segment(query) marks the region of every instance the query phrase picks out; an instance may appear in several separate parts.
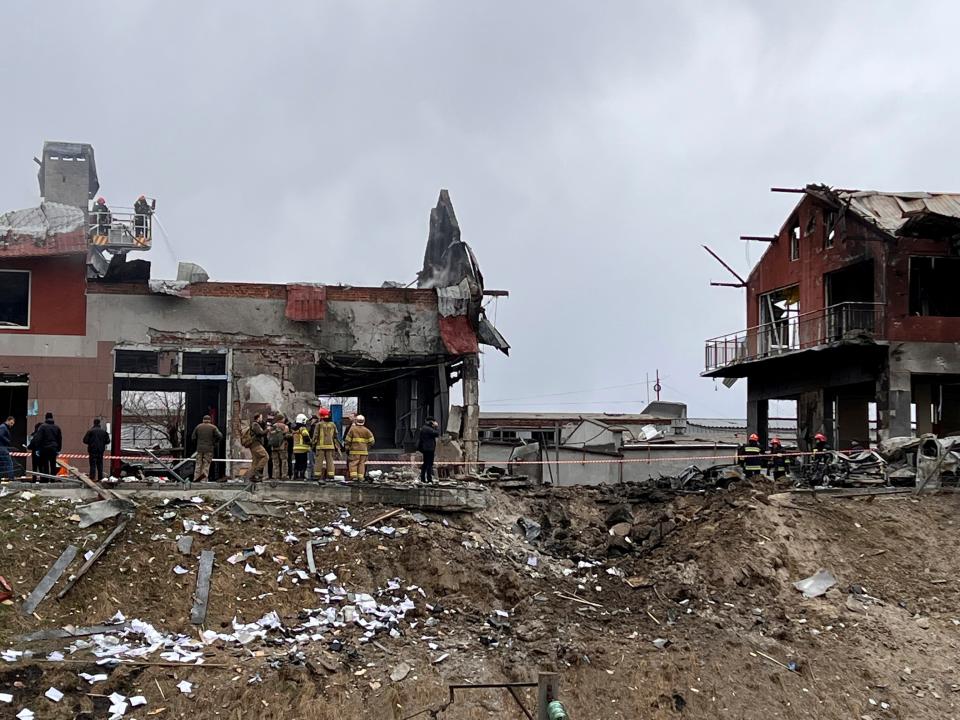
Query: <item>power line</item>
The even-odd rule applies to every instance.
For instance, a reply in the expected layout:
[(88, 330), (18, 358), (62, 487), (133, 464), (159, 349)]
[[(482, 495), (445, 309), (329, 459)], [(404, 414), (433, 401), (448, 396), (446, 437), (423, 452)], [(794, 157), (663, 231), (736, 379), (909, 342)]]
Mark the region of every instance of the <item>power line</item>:
[(517, 397), (485, 401), (485, 404), (491, 404), (508, 403), (519, 400), (524, 400), (564, 396), (586, 393), (597, 392), (607, 390), (628, 388), (649, 385), (651, 381), (644, 381), (635, 383), (572, 391)]

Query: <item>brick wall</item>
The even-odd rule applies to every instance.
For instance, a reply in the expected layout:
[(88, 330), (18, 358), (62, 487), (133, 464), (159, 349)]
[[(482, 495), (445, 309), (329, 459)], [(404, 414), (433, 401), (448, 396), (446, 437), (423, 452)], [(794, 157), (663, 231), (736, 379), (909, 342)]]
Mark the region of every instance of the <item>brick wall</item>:
[(42, 421), (45, 412), (52, 412), (63, 432), (64, 452), (86, 452), (81, 442), (84, 432), (89, 428), (94, 417), (102, 417), (106, 423), (111, 421), (112, 407), (112, 343), (100, 341), (97, 345), (97, 356), (92, 358), (30, 357), (0, 357), (0, 372), (29, 374), (28, 407), (32, 408), (36, 399), (38, 415), (24, 418), (16, 412), (18, 422), (26, 422), (28, 435), (36, 422)]
[(84, 335), (86, 331), (86, 260), (84, 254), (54, 257), (9, 259), (0, 255), (0, 269), (30, 270), (31, 274), (30, 303), (30, 329), (0, 328), (0, 339), (4, 333), (61, 335)]

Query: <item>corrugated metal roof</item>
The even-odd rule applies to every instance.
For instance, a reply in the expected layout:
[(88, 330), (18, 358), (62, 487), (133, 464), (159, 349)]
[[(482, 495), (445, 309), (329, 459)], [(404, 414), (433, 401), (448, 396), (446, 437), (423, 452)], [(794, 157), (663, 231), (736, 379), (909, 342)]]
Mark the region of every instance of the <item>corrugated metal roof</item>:
[[(720, 429), (746, 430), (747, 426), (747, 419), (733, 418), (687, 418), (688, 427), (702, 427)], [(768, 421), (768, 426), (770, 429), (787, 430), (796, 428), (796, 421), (791, 419), (775, 418)]]
[(893, 193), (872, 191), (836, 191), (838, 198), (849, 204), (850, 209), (889, 233), (896, 234), (911, 220), (924, 215), (936, 215), (960, 220), (960, 194), (946, 193), (906, 192)]

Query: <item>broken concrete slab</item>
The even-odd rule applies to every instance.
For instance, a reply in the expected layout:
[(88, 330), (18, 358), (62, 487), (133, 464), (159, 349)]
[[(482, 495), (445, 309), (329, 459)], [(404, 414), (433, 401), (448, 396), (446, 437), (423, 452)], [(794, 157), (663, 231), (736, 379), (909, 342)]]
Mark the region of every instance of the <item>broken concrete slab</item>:
[(77, 546), (69, 545), (29, 595), (21, 608), (21, 612), (25, 615), (31, 615), (60, 578), (65, 569), (74, 559), (78, 551)]
[(240, 500), (236, 500), (233, 504), (244, 514), (248, 516), (281, 517), (283, 513), (279, 508), (261, 503)]
[[(463, 483), (435, 486), (377, 483), (324, 484), (290, 481), (271, 486), (259, 486), (255, 492), (238, 493), (236, 484), (211, 488), (203, 487), (202, 492), (212, 502), (230, 500), (239, 494), (244, 501), (262, 502), (271, 500), (292, 501), (316, 501), (335, 505), (366, 504), (402, 507), (434, 512), (474, 512), (487, 507), (489, 491), (480, 484)], [(192, 489), (175, 486), (150, 486), (144, 483), (125, 483), (113, 491), (122, 498), (190, 498), (198, 492), (196, 484)], [(8, 483), (9, 489), (28, 489), (42, 497), (93, 498), (95, 494), (89, 489), (56, 487), (52, 484)]]
[(82, 529), (94, 525), (123, 513), (132, 514), (135, 510), (135, 505), (127, 499), (112, 499), (110, 500), (103, 500), (80, 506), (77, 510), (80, 520), (78, 527)]
[(206, 617), (210, 586), (210, 580), (212, 572), (214, 559), (214, 552), (211, 550), (204, 550), (201, 554), (194, 605), (191, 612), (191, 623), (195, 625), (202, 625)]

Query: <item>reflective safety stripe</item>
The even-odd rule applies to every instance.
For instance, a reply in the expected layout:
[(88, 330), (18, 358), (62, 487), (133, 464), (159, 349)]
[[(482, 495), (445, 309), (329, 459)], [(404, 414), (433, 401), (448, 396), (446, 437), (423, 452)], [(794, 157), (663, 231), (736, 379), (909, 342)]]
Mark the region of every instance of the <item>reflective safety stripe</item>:
[(743, 447), (744, 454), (752, 457), (744, 457), (744, 468), (746, 471), (757, 472), (762, 471), (763, 467), (759, 457), (762, 449), (757, 446), (748, 446)]

